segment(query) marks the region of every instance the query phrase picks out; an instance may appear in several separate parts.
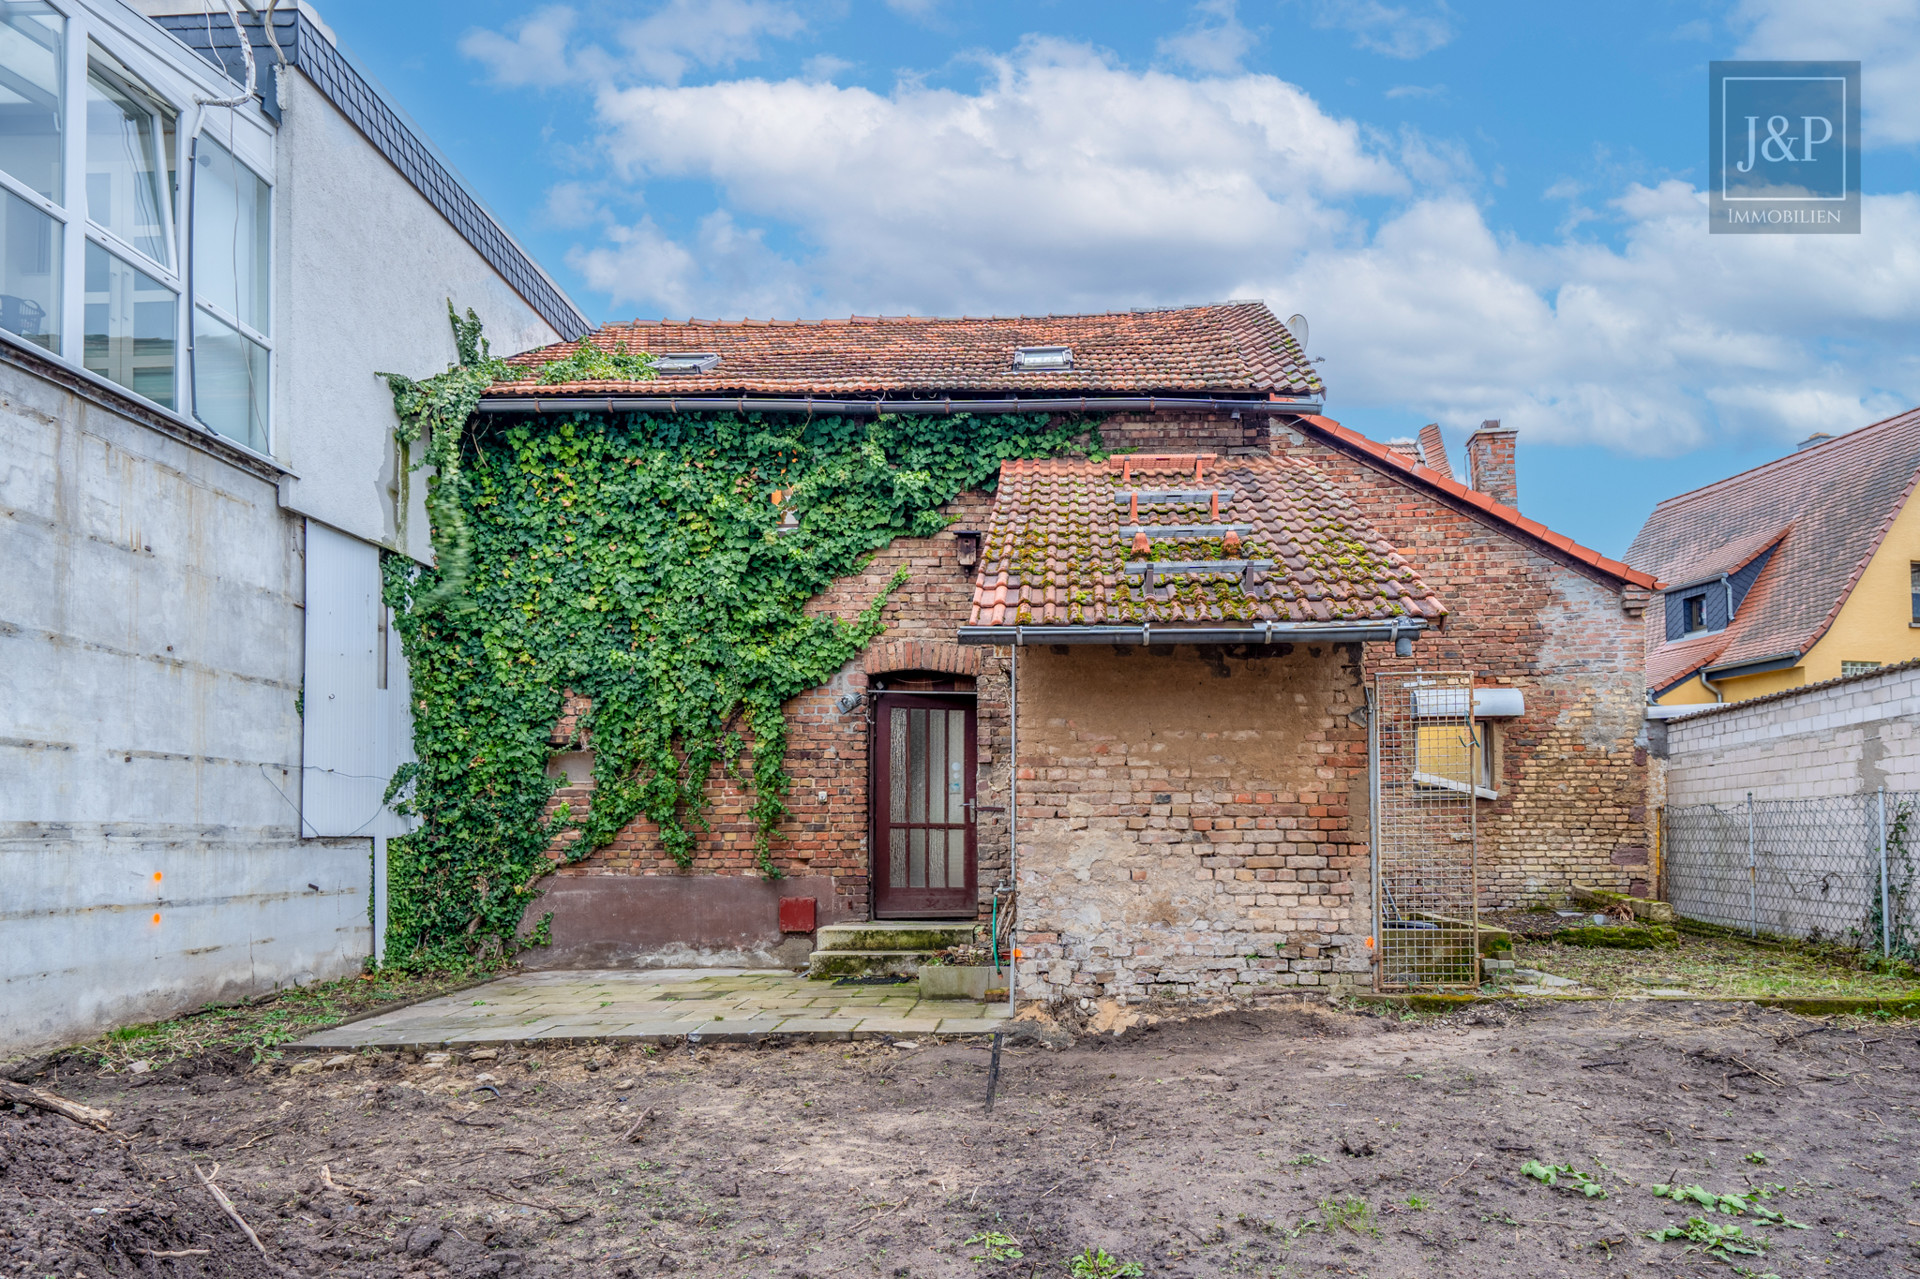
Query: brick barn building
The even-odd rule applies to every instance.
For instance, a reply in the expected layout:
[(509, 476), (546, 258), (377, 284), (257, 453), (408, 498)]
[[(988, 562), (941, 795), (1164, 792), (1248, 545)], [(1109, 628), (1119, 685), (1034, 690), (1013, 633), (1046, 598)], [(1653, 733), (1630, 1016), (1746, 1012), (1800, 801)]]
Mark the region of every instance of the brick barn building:
[[(855, 615), (904, 564), (912, 576), (885, 608), (886, 634), (820, 688), (788, 703), (792, 817), (772, 850), (785, 879), (756, 876), (745, 794), (716, 771), (711, 825), (687, 871), (674, 866), (643, 821), (550, 878), (530, 918), (552, 911), (554, 946), (526, 959), (552, 965), (805, 962), (813, 939), (780, 925), (985, 920), (1017, 854), (1021, 997), (1141, 997), (1371, 982), (1367, 691), (1375, 675), (1428, 669), (1473, 674), (1483, 764), (1450, 782), (1477, 810), (1480, 903), (1487, 908), (1560, 899), (1574, 881), (1645, 894), (1649, 879), (1642, 716), (1644, 612), (1653, 580), (1519, 515), (1512, 434), (1489, 422), (1468, 442), (1469, 483), (1453, 478), (1436, 427), (1388, 447), (1319, 415), (1322, 386), (1291, 332), (1259, 302), (1169, 310), (1012, 319), (856, 319), (815, 324), (647, 323), (608, 326), (587, 339), (609, 348), (696, 356), (653, 383), (498, 387), (483, 411), (512, 414), (627, 407), (778, 412), (1085, 412), (1113, 457), (1005, 462), (995, 493), (964, 493), (945, 507), (954, 524), (938, 537), (899, 540), (813, 602), (818, 611)], [(555, 731), (556, 802), (586, 798), (592, 760), (564, 721)]]

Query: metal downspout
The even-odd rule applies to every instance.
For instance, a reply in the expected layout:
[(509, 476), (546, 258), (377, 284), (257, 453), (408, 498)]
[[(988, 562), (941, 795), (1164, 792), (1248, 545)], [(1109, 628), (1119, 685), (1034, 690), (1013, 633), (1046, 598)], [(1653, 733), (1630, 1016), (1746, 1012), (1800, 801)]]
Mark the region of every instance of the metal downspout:
[(1704, 687), (1713, 694), (1716, 703), (1724, 703), (1724, 692), (1708, 678), (1708, 667), (1703, 666), (1698, 674), (1698, 678)]
[(1008, 972), (1008, 1016), (1013, 1016), (1016, 1011), (1019, 951), (1017, 945), (1020, 897), (1017, 875), (1018, 823), (1017, 783), (1018, 773), (1017, 738), (1018, 697), (1017, 681), (1020, 645), (1016, 642), (1010, 649), (1009, 748), (1009, 881), (1012, 886), (1013, 917), (1008, 930), (1009, 967)]

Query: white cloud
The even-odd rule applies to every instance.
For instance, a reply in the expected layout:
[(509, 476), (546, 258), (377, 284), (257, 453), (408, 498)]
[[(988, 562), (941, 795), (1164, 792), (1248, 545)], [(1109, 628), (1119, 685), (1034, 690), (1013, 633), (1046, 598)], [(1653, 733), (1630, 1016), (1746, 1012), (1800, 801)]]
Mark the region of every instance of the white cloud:
[(1358, 127), (1326, 116), (1301, 90), (1266, 75), (1202, 80), (1121, 69), (1083, 47), (1038, 40), (991, 66), (991, 79), (975, 94), (905, 85), (886, 97), (864, 88), (798, 82), (737, 81), (680, 89), (638, 87), (602, 94), (599, 109), (614, 174), (636, 183), (655, 177), (711, 179), (736, 215), (791, 223), (811, 247), (825, 298), (850, 309), (923, 308), (937, 298), (1001, 308), (1193, 300), (1251, 260), (1295, 252), (1338, 235), (1347, 220), (1321, 202), (1327, 198), (1405, 192), (1404, 175), (1363, 144)]
[[(1559, 235), (1534, 243), (1490, 228), (1474, 158), (1456, 141), (1369, 129), (1329, 114), (1299, 88), (1263, 74), (1192, 77), (1126, 67), (1083, 46), (1036, 39), (989, 63), (975, 88), (931, 88), (909, 80), (886, 92), (803, 80), (602, 86), (594, 101), (606, 169), (595, 181), (554, 193), (549, 213), (599, 228), (569, 258), (590, 287), (645, 314), (788, 317), (880, 312), (936, 314), (1078, 310), (1265, 296), (1280, 314), (1307, 313), (1332, 393), (1331, 409), (1392, 409), (1462, 427), (1496, 416), (1538, 438), (1666, 454), (1736, 433), (1791, 439), (1866, 422), (1920, 395), (1920, 196), (1868, 196), (1860, 236), (1708, 236), (1701, 193), (1678, 181), (1600, 189), (1562, 181), (1546, 194), (1571, 210)], [(660, 178), (711, 184), (717, 210), (683, 233), (648, 218), (616, 220), (600, 209)], [(1596, 243), (1573, 237), (1583, 223), (1612, 229)]]
[(806, 79), (814, 81), (831, 81), (844, 72), (856, 66), (853, 62), (825, 53), (807, 58), (803, 64), (803, 74)]
[(1391, 5), (1375, 0), (1313, 0), (1313, 24), (1318, 28), (1344, 30), (1353, 35), (1355, 46), (1386, 56), (1406, 60), (1418, 58), (1449, 43), (1455, 34), (1446, 5), (1438, 0), (1426, 6)]
[(610, 224), (604, 245), (570, 252), (568, 261), (595, 289), (608, 294), (616, 307), (629, 303), (656, 314), (710, 318), (783, 318), (801, 313), (809, 300), (809, 283), (799, 267), (774, 255), (763, 243), (761, 230), (740, 228), (726, 211), (716, 211), (702, 220), (690, 245), (670, 240), (649, 218), (632, 225)]
[(792, 38), (805, 30), (805, 20), (795, 8), (778, 0), (665, 0), (643, 16), (621, 18), (593, 24), (611, 37), (611, 45), (573, 42), (580, 24), (578, 12), (561, 4), (544, 7), (509, 29), (510, 35), (480, 28), (468, 32), (457, 45), (462, 53), (486, 65), (495, 83), (512, 87), (594, 86), (637, 79), (674, 84), (695, 68), (726, 68), (763, 57), (763, 40)]
[(1444, 97), (1447, 91), (1445, 85), (1422, 86), (1414, 85), (1397, 85), (1386, 90), (1384, 96), (1389, 99), (1414, 98), (1437, 98)]
[(1195, 6), (1195, 19), (1184, 31), (1158, 41), (1158, 51), (1163, 58), (1205, 73), (1223, 74), (1241, 71), (1241, 61), (1258, 41), (1257, 35), (1239, 22), (1237, 15), (1237, 0), (1200, 0)]
[(588, 184), (574, 181), (556, 183), (548, 192), (541, 213), (541, 219), (548, 225), (564, 228), (578, 228), (591, 225), (602, 219), (598, 195)]
[(511, 36), (484, 29), (471, 30), (459, 40), (459, 51), (486, 66), (494, 82), (505, 87), (544, 86), (566, 83), (575, 73), (566, 47), (578, 15), (566, 6), (554, 5), (539, 9), (510, 29)]
[(1846, 0), (1841, 4), (1822, 0), (1741, 0), (1732, 16), (1733, 25), (1745, 35), (1735, 55), (1740, 58), (1798, 60), (1856, 60), (1862, 63), (1863, 144), (1869, 147), (1908, 145), (1920, 140), (1920, 99), (1911, 91), (1920, 78), (1920, 0)]

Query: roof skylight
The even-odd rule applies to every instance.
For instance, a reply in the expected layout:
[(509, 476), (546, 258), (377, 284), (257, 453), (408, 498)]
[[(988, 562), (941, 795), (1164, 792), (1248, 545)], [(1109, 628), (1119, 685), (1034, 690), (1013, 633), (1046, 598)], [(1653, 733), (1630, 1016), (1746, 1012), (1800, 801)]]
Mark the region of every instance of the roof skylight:
[(670, 353), (655, 356), (654, 367), (657, 373), (665, 375), (701, 374), (710, 372), (720, 364), (722, 358), (716, 353)]
[(1070, 370), (1073, 365), (1073, 353), (1070, 347), (1020, 347), (1015, 349), (1013, 357), (1013, 369), (1024, 371)]

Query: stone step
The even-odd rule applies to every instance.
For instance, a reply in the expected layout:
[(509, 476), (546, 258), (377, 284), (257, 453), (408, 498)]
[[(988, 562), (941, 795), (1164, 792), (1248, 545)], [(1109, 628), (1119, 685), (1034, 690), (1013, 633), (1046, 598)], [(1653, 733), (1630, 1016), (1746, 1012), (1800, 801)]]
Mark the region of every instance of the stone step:
[(816, 933), (816, 952), (926, 952), (974, 942), (977, 925), (970, 921), (872, 921), (821, 926)]
[(810, 980), (830, 980), (846, 977), (902, 976), (915, 977), (929, 952), (922, 950), (815, 950), (810, 957), (807, 975)]

